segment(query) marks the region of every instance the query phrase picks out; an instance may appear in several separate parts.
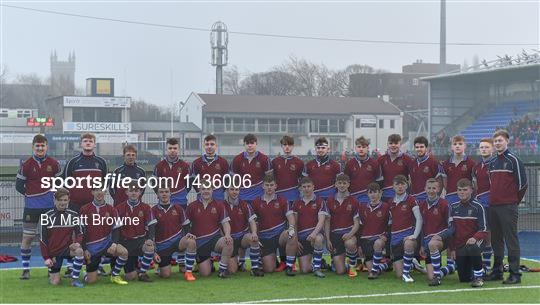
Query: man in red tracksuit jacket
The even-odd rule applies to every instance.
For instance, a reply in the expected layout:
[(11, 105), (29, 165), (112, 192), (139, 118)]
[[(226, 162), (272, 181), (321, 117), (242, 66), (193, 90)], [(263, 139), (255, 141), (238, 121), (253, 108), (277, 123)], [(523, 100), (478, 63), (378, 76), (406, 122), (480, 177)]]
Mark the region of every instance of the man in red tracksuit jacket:
[(506, 245), (508, 252), (508, 259), (510, 275), (502, 284), (516, 284), (521, 282), (521, 274), (519, 269), (520, 263), (520, 247), (517, 233), (518, 213), (518, 206), (524, 196), (527, 189), (527, 179), (525, 169), (521, 160), (514, 154), (508, 150), (509, 136), (507, 130), (497, 130), (493, 136), (493, 140), (497, 155), (490, 164), (489, 173), (491, 182), (489, 200), (489, 220), (492, 237), (492, 246), (494, 253), (494, 261), (493, 270), (486, 280), (503, 280), (503, 272), (504, 245)]

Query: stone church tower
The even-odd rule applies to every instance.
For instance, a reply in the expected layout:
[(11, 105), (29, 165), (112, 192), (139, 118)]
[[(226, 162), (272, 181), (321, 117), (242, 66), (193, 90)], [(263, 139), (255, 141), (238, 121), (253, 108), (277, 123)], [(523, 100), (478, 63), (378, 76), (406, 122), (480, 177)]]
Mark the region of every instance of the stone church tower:
[(51, 89), (51, 96), (71, 95), (75, 95), (75, 53), (70, 51), (67, 61), (59, 61), (57, 57), (55, 49), (50, 55)]

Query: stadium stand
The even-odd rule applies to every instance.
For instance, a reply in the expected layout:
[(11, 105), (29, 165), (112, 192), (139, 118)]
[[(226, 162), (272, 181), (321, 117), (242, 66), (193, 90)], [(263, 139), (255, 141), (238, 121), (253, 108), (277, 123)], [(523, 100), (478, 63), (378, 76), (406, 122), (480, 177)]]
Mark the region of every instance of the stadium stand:
[(520, 118), (529, 112), (537, 110), (539, 101), (535, 100), (536, 101), (525, 101), (502, 104), (488, 111), (482, 115), (474, 122), (465, 129), (462, 134), (466, 139), (468, 143), (478, 143), (479, 140), (484, 137), (490, 137), (497, 128), (505, 127), (509, 125), (512, 120)]

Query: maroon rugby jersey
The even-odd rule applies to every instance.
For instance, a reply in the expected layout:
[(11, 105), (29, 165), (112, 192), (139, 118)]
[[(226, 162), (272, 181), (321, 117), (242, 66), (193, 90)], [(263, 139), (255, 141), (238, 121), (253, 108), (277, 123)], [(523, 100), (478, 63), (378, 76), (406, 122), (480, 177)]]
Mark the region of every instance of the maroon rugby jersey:
[[(145, 236), (147, 232), (149, 226), (155, 224), (156, 220), (153, 215), (151, 207), (147, 204), (142, 202), (139, 200), (134, 206), (130, 205), (127, 200), (117, 206), (116, 207), (119, 217), (124, 217), (129, 218), (130, 223), (125, 224), (121, 227), (120, 232), (121, 239), (128, 240), (140, 238)], [(136, 217), (138, 220), (138, 224), (133, 223)]]
[(392, 160), (389, 153), (387, 153), (378, 158), (377, 160), (381, 169), (383, 180), (383, 188), (391, 188), (393, 184), (393, 180), (395, 176), (399, 175), (409, 176), (409, 166), (412, 160), (409, 156), (401, 152), (400, 152), (396, 158)]
[(75, 242), (82, 243), (83, 239), (83, 227), (81, 221), (75, 219), (79, 218), (79, 214), (72, 210), (59, 211), (55, 208), (46, 213), (49, 224), (42, 223), (40, 233), (40, 245), (42, 257), (46, 260), (63, 254), (68, 250), (70, 245)]
[(259, 237), (263, 239), (271, 238), (281, 233), (285, 229), (285, 225), (287, 220), (287, 216), (294, 212), (290, 210), (287, 200), (283, 197), (279, 196), (274, 196), (274, 198), (268, 202), (259, 197), (254, 200), (252, 204), (253, 211), (257, 217)]
[(299, 158), (295, 156), (286, 157), (282, 156), (278, 156), (271, 161), (271, 167), (273, 171), (277, 184), (277, 188), (276, 192), (280, 192), (298, 188), (298, 183), (301, 178), (304, 167), (304, 162)]
[(157, 204), (152, 207), (152, 212), (156, 220), (155, 240), (156, 244), (164, 243), (164, 242), (175, 239), (181, 236), (184, 225), (187, 225), (186, 217), (183, 208), (179, 205), (173, 204), (163, 205)]
[(252, 187), (261, 184), (266, 172), (270, 170), (270, 160), (266, 155), (259, 151), (257, 151), (254, 156), (251, 160), (248, 159), (246, 151), (239, 154), (233, 159), (232, 166), (232, 172), (233, 172), (242, 176), (250, 174), (251, 185)]
[(439, 235), (448, 228), (449, 216), (449, 209), (448, 202), (442, 198), (438, 198), (431, 204), (426, 200), (418, 203), (422, 217), (423, 221), (423, 230), (422, 230), (424, 238), (430, 237), (435, 235)]
[(234, 238), (239, 238), (248, 231), (249, 227), (249, 222), (257, 218), (248, 203), (240, 199), (237, 204), (233, 204), (226, 201), (224, 203), (225, 209), (230, 219), (231, 231), (231, 236)]
[(297, 199), (293, 204), (292, 211), (297, 214), (297, 224), (298, 236), (300, 239), (304, 239), (314, 230), (317, 225), (318, 221), (318, 216), (321, 214), (328, 215), (328, 210), (326, 206), (325, 202), (322, 198), (318, 197), (313, 197), (315, 198), (307, 203), (302, 199)]
[(341, 204), (334, 196), (328, 198), (327, 203), (326, 203), (330, 217), (330, 228), (331, 232), (338, 234), (345, 234), (349, 232), (352, 228), (354, 224), (354, 218), (358, 217), (358, 211), (359, 203), (354, 196), (347, 196)]
[(387, 233), (390, 217), (390, 206), (388, 203), (380, 201), (377, 205), (373, 206), (371, 203), (367, 204), (359, 204), (359, 216), (362, 229), (358, 231), (360, 232), (360, 237), (364, 239), (375, 239), (382, 235), (387, 235)]
[(349, 190), (352, 195), (358, 195), (359, 193), (366, 192), (369, 184), (374, 182), (381, 177), (380, 167), (377, 160), (371, 158), (368, 156), (364, 161), (356, 157), (348, 160), (345, 166), (344, 173), (349, 176), (350, 180), (350, 185)]
[[(117, 220), (118, 214), (117, 210), (110, 204), (96, 205), (93, 201), (81, 207), (79, 215), (87, 217), (87, 222), (85, 226), (85, 236), (84, 241), (87, 246), (103, 241), (107, 239), (112, 239), (112, 231), (117, 228), (121, 227), (117, 221), (113, 221), (113, 225), (107, 225), (103, 217), (107, 218), (112, 217)], [(99, 221), (94, 224), (93, 215), (99, 215)]]
[(392, 223), (391, 226), (391, 232), (392, 234), (401, 232), (415, 227), (416, 219), (413, 212), (414, 207), (418, 206), (416, 200), (411, 196), (407, 194), (407, 197), (402, 201), (398, 203), (395, 203), (393, 198), (390, 204), (390, 211)]
[(414, 196), (425, 192), (426, 181), (431, 178), (435, 178), (439, 175), (440, 171), (439, 163), (431, 154), (427, 154), (421, 158), (417, 158), (411, 161), (409, 171), (411, 182), (411, 194)]
[(180, 159), (173, 163), (170, 162), (165, 158), (158, 162), (155, 166), (153, 172), (153, 176), (158, 177), (169, 177), (173, 179), (174, 185), (170, 186), (171, 190), (171, 196), (186, 190), (186, 181), (185, 177), (190, 175), (190, 167), (188, 163)]
[(341, 172), (341, 168), (339, 163), (329, 158), (326, 162), (320, 163), (315, 159), (308, 161), (305, 166), (305, 174), (313, 180), (315, 188), (315, 192), (319, 192), (333, 188), (334, 188), (336, 176)]
[(443, 174), (447, 180), (446, 191), (446, 195), (455, 194), (457, 191), (457, 183), (461, 178), (466, 178), (472, 181), (472, 170), (476, 164), (472, 159), (465, 155), (464, 154), (463, 159), (459, 164), (455, 164), (453, 156), (443, 162), (442, 166)]
[(187, 219), (191, 225), (191, 229), (190, 233), (194, 235), (199, 239), (205, 239), (214, 236), (220, 232), (220, 227), (223, 223), (231, 221), (227, 214), (223, 202), (221, 201), (212, 200), (205, 208), (203, 202), (196, 200), (188, 205), (186, 212)]

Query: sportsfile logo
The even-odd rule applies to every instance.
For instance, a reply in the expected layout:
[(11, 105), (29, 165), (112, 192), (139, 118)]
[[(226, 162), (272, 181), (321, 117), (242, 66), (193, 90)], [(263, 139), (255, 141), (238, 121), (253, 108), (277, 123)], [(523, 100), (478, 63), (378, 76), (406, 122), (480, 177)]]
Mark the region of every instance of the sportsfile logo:
[(139, 188), (144, 189), (147, 187), (154, 188), (159, 188), (163, 187), (170, 188), (178, 188), (178, 184), (182, 179), (179, 173), (176, 180), (172, 177), (158, 177), (152, 176), (148, 178), (142, 177), (135, 179), (128, 177), (124, 177), (120, 174), (108, 173), (104, 178), (100, 177), (93, 177), (89, 175), (84, 177), (42, 177), (41, 182), (41, 187), (45, 189), (51, 189), (53, 192), (60, 188), (75, 189), (84, 189), (82, 188), (93, 189), (98, 188), (104, 191), (110, 188), (121, 188), (126, 189), (132, 181), (136, 181)]

